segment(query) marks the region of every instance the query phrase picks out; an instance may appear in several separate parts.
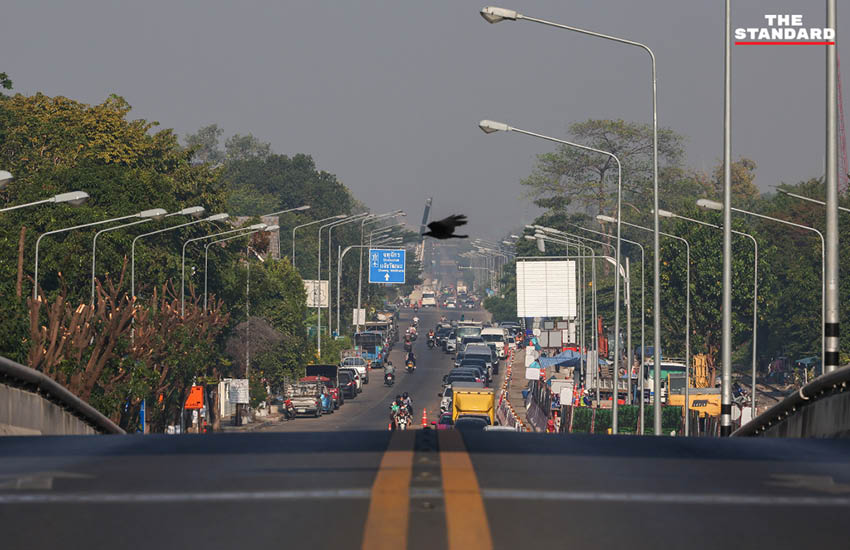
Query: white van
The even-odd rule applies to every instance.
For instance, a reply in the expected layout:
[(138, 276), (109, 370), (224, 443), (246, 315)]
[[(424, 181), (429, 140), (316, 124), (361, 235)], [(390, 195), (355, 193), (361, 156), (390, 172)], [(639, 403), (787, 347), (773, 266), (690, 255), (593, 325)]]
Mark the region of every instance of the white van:
[(487, 344), (494, 343), (496, 348), (497, 353), (500, 359), (504, 359), (506, 356), (506, 345), (507, 333), (506, 329), (498, 327), (482, 328), (480, 336)]

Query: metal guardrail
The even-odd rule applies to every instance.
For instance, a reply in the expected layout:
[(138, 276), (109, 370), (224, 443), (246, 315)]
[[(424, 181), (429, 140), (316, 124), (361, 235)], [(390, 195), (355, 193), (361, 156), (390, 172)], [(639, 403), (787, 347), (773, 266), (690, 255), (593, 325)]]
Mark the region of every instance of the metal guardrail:
[(745, 437), (762, 435), (770, 428), (784, 421), (791, 416), (827, 397), (831, 397), (850, 390), (850, 366), (846, 366), (814, 379), (803, 387), (735, 431), (731, 435)]
[(126, 432), (108, 418), (84, 401), (50, 378), (38, 371), (15, 362), (4, 357), (0, 357), (0, 383), (13, 387), (30, 391), (61, 407), (98, 431), (105, 434), (125, 434)]

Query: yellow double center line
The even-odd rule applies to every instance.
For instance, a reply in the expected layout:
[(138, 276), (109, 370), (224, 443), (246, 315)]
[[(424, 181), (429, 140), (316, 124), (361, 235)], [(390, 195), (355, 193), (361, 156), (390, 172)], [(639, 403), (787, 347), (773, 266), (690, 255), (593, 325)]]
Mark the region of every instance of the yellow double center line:
[[(370, 550), (375, 549), (399, 550), (407, 548), (410, 499), (410, 484), (412, 473), (415, 435), (414, 431), (394, 432), (383, 457), (374, 484), (363, 539), (362, 548)], [(492, 550), (492, 538), (476, 475), (460, 433), (455, 431), (438, 431), (442, 484), (447, 528), (448, 548), (452, 550), (467, 550), (472, 548), (484, 550)]]

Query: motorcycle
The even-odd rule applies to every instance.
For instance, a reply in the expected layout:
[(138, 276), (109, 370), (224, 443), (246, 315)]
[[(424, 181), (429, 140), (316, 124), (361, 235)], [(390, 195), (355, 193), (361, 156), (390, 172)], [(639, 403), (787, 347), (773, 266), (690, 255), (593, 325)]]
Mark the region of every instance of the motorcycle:
[(428, 340), (427, 345), (429, 349), (431, 349), (435, 347), (435, 339), (432, 337), (431, 336)]
[(410, 341), (405, 341), (404, 344), (404, 351), (406, 352), (410, 352), (412, 349), (412, 342)]
[(284, 404), (284, 408), (283, 412), (285, 417), (287, 421), (296, 418), (296, 412), (294, 407), (290, 399), (287, 399)]
[(384, 377), (384, 384), (389, 387), (393, 386), (394, 382), (394, 374), (390, 373), (386, 373)]
[(415, 363), (412, 361), (407, 361), (406, 364), (406, 368), (408, 373), (413, 373), (415, 370)]
[(402, 412), (397, 415), (396, 419), (397, 429), (401, 430), (405, 430), (408, 428), (410, 417), (407, 413)]

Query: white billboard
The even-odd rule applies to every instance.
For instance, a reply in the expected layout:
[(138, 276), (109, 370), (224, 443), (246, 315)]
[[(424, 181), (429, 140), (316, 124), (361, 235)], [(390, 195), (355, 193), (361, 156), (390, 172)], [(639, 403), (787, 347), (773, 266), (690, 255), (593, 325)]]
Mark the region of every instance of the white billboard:
[(561, 317), (572, 319), (576, 317), (577, 303), (576, 272), (575, 260), (550, 260), (548, 261), (517, 261), (516, 266), (517, 294), (517, 316), (522, 317), (542, 317), (546, 318)]
[(328, 280), (304, 280), (307, 307), (311, 308), (315, 308), (319, 307), (324, 308), (328, 307)]

